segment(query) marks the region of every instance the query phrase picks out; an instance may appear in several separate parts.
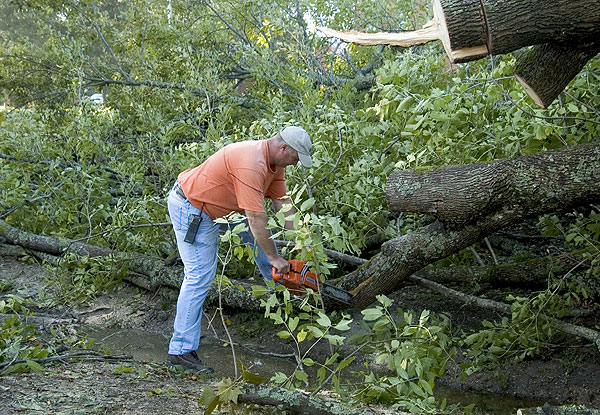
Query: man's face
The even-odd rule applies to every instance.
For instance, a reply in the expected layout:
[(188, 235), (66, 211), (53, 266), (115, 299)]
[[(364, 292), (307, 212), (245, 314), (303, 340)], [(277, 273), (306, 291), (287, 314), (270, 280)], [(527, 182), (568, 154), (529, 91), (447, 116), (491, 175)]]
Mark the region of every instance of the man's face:
[(280, 167), (284, 167), (297, 164), (299, 160), (297, 151), (292, 148), (289, 145), (285, 144), (280, 147), (279, 155), (280, 155), (278, 162), (275, 164)]

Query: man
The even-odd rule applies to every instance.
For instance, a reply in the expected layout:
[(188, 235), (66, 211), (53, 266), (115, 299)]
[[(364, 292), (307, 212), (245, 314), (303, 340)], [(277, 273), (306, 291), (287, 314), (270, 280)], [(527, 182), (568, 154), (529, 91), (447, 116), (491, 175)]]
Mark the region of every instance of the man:
[(280, 210), (285, 202), (281, 200), (287, 193), (284, 175), (286, 165), (295, 165), (299, 161), (306, 167), (312, 167), (310, 153), (312, 145), (309, 135), (301, 127), (291, 126), (285, 128), (269, 139), (234, 143), (222, 148), (197, 167), (180, 173), (176, 182), (168, 197), (169, 214), (175, 231), (179, 253), (184, 265), (184, 277), (178, 298), (173, 335), (170, 342), (166, 364), (203, 373), (212, 373), (213, 369), (203, 364), (195, 352), (200, 342), (202, 306), (216, 274), (219, 226), (212, 221), (236, 211), (245, 215), (251, 232), (243, 232), (240, 236), (245, 243), (259, 246), (255, 251), (255, 259), (264, 280), (271, 280), (272, 266), (284, 273), (289, 271), (289, 262), (279, 255), (267, 227), (267, 216), (264, 209), (264, 199), (270, 198), (276, 211)]

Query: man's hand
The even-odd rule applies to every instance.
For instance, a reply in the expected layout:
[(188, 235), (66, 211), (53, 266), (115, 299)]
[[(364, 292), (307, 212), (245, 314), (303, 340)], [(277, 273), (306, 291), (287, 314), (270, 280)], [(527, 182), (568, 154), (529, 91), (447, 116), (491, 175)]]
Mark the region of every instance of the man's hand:
[(270, 261), (272, 265), (272, 266), (276, 268), (278, 273), (280, 273), (284, 274), (289, 272), (290, 270), (290, 263), (284, 258), (278, 255), (275, 259)]

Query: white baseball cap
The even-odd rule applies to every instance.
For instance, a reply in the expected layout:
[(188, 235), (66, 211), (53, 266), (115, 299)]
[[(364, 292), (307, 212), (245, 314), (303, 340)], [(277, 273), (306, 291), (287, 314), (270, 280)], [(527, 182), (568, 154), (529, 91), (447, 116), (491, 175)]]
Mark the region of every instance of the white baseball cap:
[(310, 153), (312, 146), (311, 140), (307, 132), (303, 128), (295, 126), (289, 126), (284, 128), (279, 132), (284, 142), (297, 151), (299, 160), (304, 167), (310, 168), (312, 164)]

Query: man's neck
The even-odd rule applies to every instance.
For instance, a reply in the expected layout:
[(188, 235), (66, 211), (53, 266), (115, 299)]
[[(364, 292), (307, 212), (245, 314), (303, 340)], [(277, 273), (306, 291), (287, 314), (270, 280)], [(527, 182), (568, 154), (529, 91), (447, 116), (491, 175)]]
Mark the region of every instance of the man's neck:
[(276, 145), (276, 141), (274, 137), (265, 140), (267, 144), (267, 154), (270, 170), (275, 171), (277, 167), (274, 163), (273, 165), (273, 160), (275, 160), (276, 156), (277, 147)]

